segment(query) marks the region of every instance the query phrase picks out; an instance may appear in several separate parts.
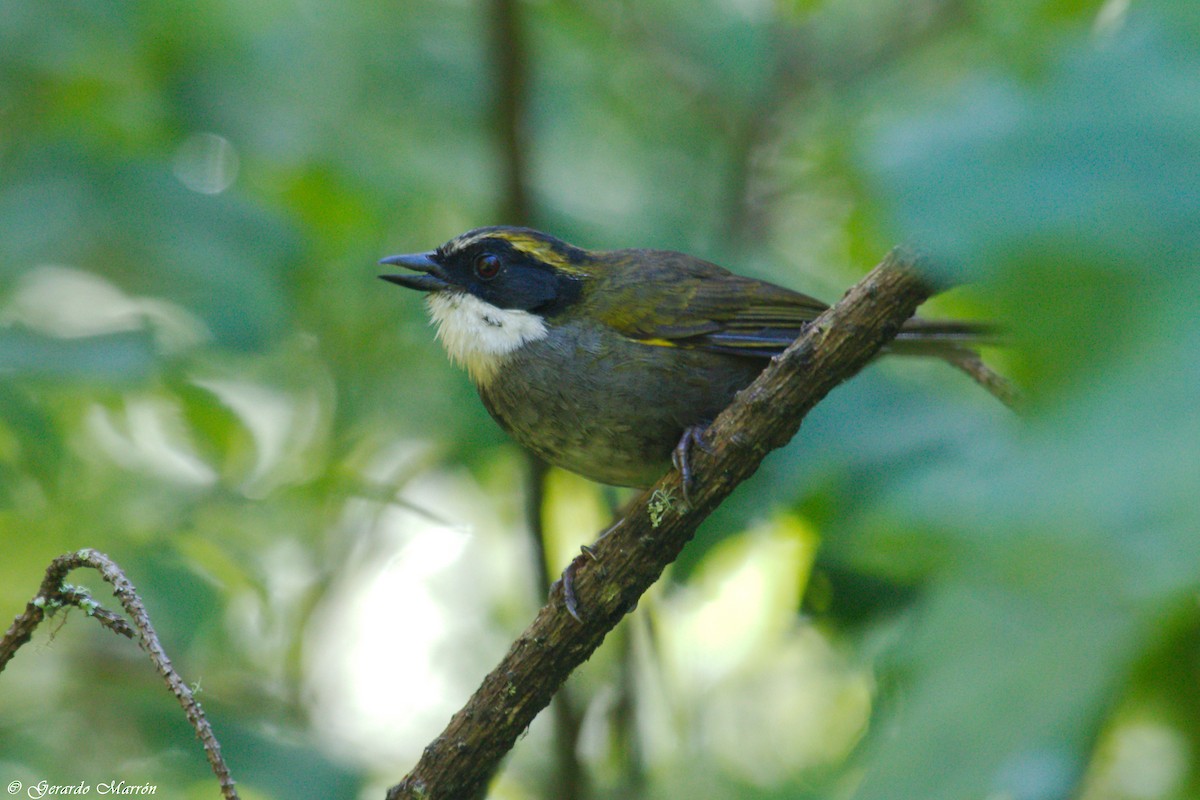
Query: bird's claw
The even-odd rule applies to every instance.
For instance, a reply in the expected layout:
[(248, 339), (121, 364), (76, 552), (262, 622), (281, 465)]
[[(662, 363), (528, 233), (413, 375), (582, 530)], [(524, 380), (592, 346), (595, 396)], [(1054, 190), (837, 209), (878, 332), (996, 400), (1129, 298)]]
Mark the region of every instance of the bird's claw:
[[(574, 585), (576, 571), (587, 561), (599, 562), (594, 546), (584, 545), (580, 548), (581, 554), (575, 557), (565, 569), (559, 579), (551, 588), (551, 593), (558, 585), (562, 587), (564, 605), (568, 613), (577, 621), (581, 623), (584, 621), (583, 616)], [(622, 525), (623, 520), (618, 520), (615, 524), (603, 532), (597, 540), (598, 542)]]
[(581, 614), (578, 600), (574, 586), (574, 574), (580, 563), (582, 556), (574, 558), (566, 568), (558, 582), (562, 584), (564, 606), (569, 614), (579, 623), (583, 623), (583, 618)]
[(694, 483), (690, 460), (690, 453), (692, 446), (697, 446), (706, 453), (712, 453), (711, 448), (705, 440), (706, 426), (694, 425), (686, 428), (672, 453), (672, 464), (680, 476), (684, 502), (690, 505), (690, 496)]

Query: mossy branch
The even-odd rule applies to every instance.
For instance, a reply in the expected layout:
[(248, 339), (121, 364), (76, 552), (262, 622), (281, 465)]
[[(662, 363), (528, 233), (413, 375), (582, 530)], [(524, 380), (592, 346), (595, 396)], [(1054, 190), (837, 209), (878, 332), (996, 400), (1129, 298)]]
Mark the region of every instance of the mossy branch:
[(695, 477), (686, 504), (679, 474), (673, 470), (633, 502), (621, 522), (573, 565), (575, 591), (584, 619), (576, 621), (565, 609), (562, 588), (556, 585), (544, 607), (441, 735), (427, 746), (413, 771), (386, 794), (389, 799), (481, 798), (502, 758), (575, 668), (585, 661), (692, 538), (698, 526), (740, 483), (751, 476), (769, 451), (785, 444), (794, 436), (806, 414), (830, 391), (869, 363), (934, 289), (919, 273), (917, 255), (896, 249), (885, 260), (820, 317), (709, 426), (702, 447), (692, 447), (690, 460)]

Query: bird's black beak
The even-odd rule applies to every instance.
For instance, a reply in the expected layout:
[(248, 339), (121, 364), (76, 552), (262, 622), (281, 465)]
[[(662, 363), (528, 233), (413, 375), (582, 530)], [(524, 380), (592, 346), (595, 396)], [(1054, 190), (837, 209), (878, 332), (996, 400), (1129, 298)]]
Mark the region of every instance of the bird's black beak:
[(380, 259), (379, 264), (400, 266), (425, 274), (386, 274), (378, 276), (387, 281), (409, 288), (428, 292), (444, 290), (450, 286), (449, 282), (442, 277), (442, 269), (433, 257), (435, 253), (431, 252), (396, 255)]

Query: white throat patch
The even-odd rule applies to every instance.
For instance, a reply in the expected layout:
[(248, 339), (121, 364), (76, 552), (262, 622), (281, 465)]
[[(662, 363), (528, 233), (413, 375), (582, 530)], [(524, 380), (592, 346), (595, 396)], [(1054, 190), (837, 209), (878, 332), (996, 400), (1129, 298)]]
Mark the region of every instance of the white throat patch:
[(490, 382), (509, 355), (526, 343), (544, 338), (548, 332), (544, 319), (527, 311), (504, 309), (494, 306), (466, 292), (433, 292), (427, 298), (427, 305), (432, 321), (437, 325), (437, 335), (453, 361), (465, 366), (472, 380), (479, 386)]

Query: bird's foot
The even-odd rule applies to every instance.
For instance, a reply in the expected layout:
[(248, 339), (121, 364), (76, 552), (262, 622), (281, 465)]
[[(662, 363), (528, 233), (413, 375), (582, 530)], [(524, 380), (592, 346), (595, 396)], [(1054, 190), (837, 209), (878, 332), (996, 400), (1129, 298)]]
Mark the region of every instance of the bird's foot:
[(690, 506), (690, 496), (694, 483), (690, 460), (691, 447), (696, 446), (707, 453), (712, 453), (711, 449), (704, 437), (707, 429), (706, 425), (693, 425), (685, 429), (678, 443), (672, 453), (672, 464), (680, 475), (684, 502)]
[[(551, 594), (560, 583), (562, 587), (564, 604), (569, 614), (579, 622), (583, 622), (582, 612), (575, 589), (575, 574), (580, 567), (588, 561), (599, 562), (593, 545), (581, 545), (581, 554), (575, 557), (563, 572), (561, 577), (551, 588)], [(621, 526), (623, 518), (604, 531), (597, 539), (597, 543)]]

